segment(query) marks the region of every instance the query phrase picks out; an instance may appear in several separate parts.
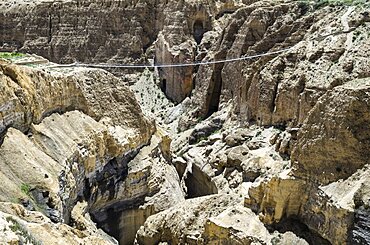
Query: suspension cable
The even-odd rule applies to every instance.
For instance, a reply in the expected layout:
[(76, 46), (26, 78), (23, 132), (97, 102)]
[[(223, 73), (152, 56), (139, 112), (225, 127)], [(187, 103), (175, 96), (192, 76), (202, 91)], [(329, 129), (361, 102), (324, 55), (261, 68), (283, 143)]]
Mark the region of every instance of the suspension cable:
[(274, 55), (286, 52), (291, 50), (295, 47), (293, 45), (292, 47), (276, 51), (269, 52), (260, 54), (247, 56), (243, 56), (238, 58), (235, 58), (219, 60), (199, 62), (187, 63), (165, 64), (103, 64), (81, 63), (77, 62), (69, 64), (60, 64), (48, 66), (45, 66), (45, 68), (59, 68), (78, 67), (101, 68), (158, 68), (163, 68), (180, 67), (184, 67), (204, 65), (218, 64), (223, 63), (227, 63), (239, 61), (252, 59), (262, 57)]

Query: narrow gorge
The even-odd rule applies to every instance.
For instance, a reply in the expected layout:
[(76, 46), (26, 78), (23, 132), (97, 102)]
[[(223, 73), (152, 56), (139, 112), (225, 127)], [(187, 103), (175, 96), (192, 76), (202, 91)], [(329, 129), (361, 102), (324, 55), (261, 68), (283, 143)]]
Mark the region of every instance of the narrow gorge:
[(302, 0), (103, 0), (2, 0), (0, 4), (0, 184), (0, 244), (142, 245), (167, 244), (281, 244), (335, 244), (370, 244), (370, 4), (365, 0)]

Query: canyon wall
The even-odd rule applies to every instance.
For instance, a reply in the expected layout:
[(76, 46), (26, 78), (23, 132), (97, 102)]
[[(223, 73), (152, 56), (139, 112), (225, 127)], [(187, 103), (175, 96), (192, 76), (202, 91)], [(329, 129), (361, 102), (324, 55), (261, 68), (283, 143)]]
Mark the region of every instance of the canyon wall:
[[(59, 240), (58, 230), (63, 228), (66, 232), (61, 239), (62, 243), (75, 244), (85, 243), (116, 244), (115, 240), (96, 227), (92, 220), (98, 221), (103, 229), (126, 244), (134, 240), (136, 231), (149, 215), (156, 213), (180, 201), (183, 193), (178, 183), (176, 169), (168, 163), (170, 157), (168, 153), (170, 141), (164, 132), (156, 128), (155, 123), (144, 116), (134, 95), (122, 80), (103, 70), (77, 69), (59, 72), (18, 66), (2, 60), (0, 64), (2, 91), (3, 89), (1, 120), (2, 124), (0, 153), (1, 178), (4, 183), (0, 189), (0, 198), (3, 223), (16, 234), (9, 238), (0, 235), (7, 242), (39, 242), (48, 243), (51, 235), (53, 243)], [(117, 228), (115, 223), (111, 220), (106, 221), (106, 214), (122, 217), (122, 227), (133, 230), (122, 238), (119, 233), (112, 232)], [(135, 208), (143, 204), (144, 213), (140, 214)], [(148, 154), (153, 156), (153, 160), (146, 160)], [(132, 212), (131, 217), (124, 217)]]
[[(20, 1), (0, 3), (0, 47), (4, 49), (35, 53), (61, 63), (73, 62), (146, 63), (153, 59), (156, 64), (170, 64), (213, 61), (259, 55), (264, 55), (240, 61), (195, 66), (158, 68), (154, 72), (158, 77), (137, 71), (114, 70), (124, 78), (118, 78), (103, 70), (79, 68), (24, 67), (0, 60), (1, 97), (0, 102), (0, 176), (4, 183), (0, 190), (0, 229), (18, 226), (18, 231), (0, 233), (10, 241), (64, 239), (63, 243), (140, 244), (182, 243), (195, 244), (308, 244), (369, 244), (369, 166), (370, 8), (367, 4), (352, 6), (331, 4), (321, 6), (299, 1), (238, 0), (208, 1), (152, 1), (139, 0), (135, 1)], [(144, 116), (140, 106), (146, 110), (145, 115), (161, 115), (158, 124)], [(162, 127), (170, 129), (170, 136), (163, 132)], [(142, 84), (150, 80), (150, 89)], [(68, 236), (62, 239), (60, 229)], [(160, 90), (173, 102), (166, 100)], [(128, 88), (130, 83), (136, 95)]]

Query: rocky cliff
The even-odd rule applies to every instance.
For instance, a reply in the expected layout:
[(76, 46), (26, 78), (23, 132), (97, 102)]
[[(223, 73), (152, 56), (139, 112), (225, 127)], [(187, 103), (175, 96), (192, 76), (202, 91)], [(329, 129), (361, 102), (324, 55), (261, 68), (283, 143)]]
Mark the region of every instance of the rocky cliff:
[(38, 54), (58, 63), (74, 62), (136, 64), (140, 63), (171, 64), (215, 61), (245, 57), (238, 61), (192, 66), (152, 68), (145, 70), (112, 70), (116, 76), (104, 70), (75, 67), (58, 67), (48, 63), (22, 62), (21, 58), (0, 61), (0, 166), (0, 240), (10, 244), (324, 244), (370, 244), (369, 178), (370, 122), (370, 7), (366, 2), (338, 1), (325, 2), (280, 0), (158, 1), (29, 1), (0, 2), (0, 47), (5, 49)]
[[(146, 63), (146, 58), (155, 58), (155, 62), (162, 63), (192, 62), (198, 53), (197, 46), (201, 41), (204, 33), (212, 29), (216, 19), (226, 13), (234, 11), (244, 4), (240, 1), (229, 0), (225, 1), (148, 1), (93, 1), (27, 1), (1, 2), (0, 21), (1, 36), (0, 47), (5, 50), (17, 50), (23, 52), (36, 53), (53, 61), (65, 63), (76, 61), (85, 62), (136, 63)], [(181, 102), (192, 91), (193, 69), (186, 67), (178, 69), (167, 68), (160, 71), (167, 95), (176, 102)]]
[[(131, 222), (145, 222), (145, 216), (164, 209), (170, 205), (181, 200), (182, 192), (179, 186), (175, 186), (177, 174), (174, 167), (167, 164), (166, 146), (169, 142), (164, 134), (159, 131), (153, 136), (156, 129), (153, 123), (144, 117), (134, 95), (121, 80), (102, 70), (76, 69), (64, 73), (56, 72), (49, 72), (16, 66), (6, 62), (1, 62), (2, 98), (2, 113), (1, 122), (3, 123), (1, 153), (1, 176), (4, 181), (0, 193), (4, 213), (12, 210), (9, 215), (4, 215), (4, 219), (10, 221), (11, 230), (20, 236), (19, 240), (6, 240), (23, 243), (28, 239), (25, 232), (35, 240), (46, 243), (51, 235), (57, 231), (62, 223), (71, 225), (64, 228), (68, 234), (62, 242), (72, 244), (82, 242), (89, 244), (97, 242), (108, 244), (114, 241), (103, 232), (97, 230), (88, 213), (108, 231), (113, 229), (110, 224), (114, 221), (104, 221), (106, 214), (102, 209), (114, 210), (118, 207), (115, 215), (122, 215), (135, 209), (137, 205), (146, 205), (141, 220)], [(34, 232), (29, 220), (10, 216), (24, 211), (20, 204), (30, 211), (37, 212), (37, 223), (41, 224), (48, 219), (50, 224), (44, 224), (46, 231), (35, 228)], [(155, 160), (140, 160), (148, 154), (155, 154)], [(127, 236), (125, 241), (134, 240), (135, 230), (133, 234)], [(122, 220), (126, 228), (129, 220)], [(148, 195), (152, 196), (152, 200), (143, 198)], [(59, 236), (55, 236), (53, 242), (57, 242)], [(168, 192), (168, 198), (163, 192)]]

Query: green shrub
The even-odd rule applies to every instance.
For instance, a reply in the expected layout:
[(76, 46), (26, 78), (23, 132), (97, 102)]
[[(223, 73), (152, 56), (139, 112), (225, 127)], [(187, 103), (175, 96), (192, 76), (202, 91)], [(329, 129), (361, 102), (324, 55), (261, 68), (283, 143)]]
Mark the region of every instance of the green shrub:
[(0, 58), (9, 59), (23, 57), (24, 55), (25, 54), (14, 52), (0, 52)]
[(30, 185), (26, 183), (22, 183), (20, 189), (21, 187), (21, 191), (25, 194), (29, 196), (31, 188), (31, 187)]

